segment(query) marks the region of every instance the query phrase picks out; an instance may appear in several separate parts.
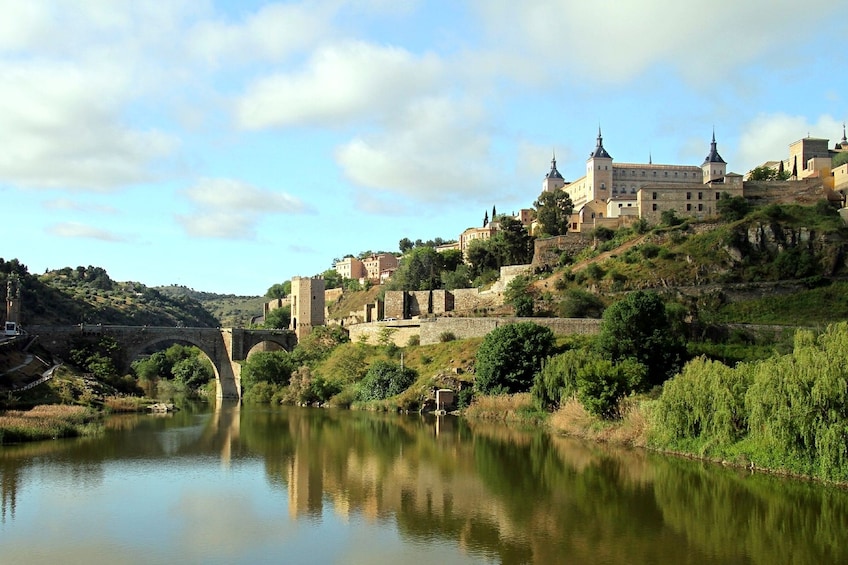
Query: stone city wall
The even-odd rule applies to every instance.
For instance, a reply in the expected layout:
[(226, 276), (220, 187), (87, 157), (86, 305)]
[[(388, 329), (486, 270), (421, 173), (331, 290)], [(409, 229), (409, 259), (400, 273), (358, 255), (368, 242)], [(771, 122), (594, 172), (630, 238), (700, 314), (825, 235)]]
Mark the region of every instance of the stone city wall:
[(533, 267), (550, 266), (556, 266), (563, 251), (574, 257), (587, 247), (593, 243), (593, 238), (586, 234), (574, 232), (570, 232), (567, 234), (553, 237), (536, 239), (534, 242), (534, 254), (532, 262)]
[(348, 327), (351, 341), (358, 342), (363, 339), (370, 344), (377, 344), (386, 327), (390, 329), (392, 341), (399, 346), (406, 346), (411, 336), (418, 336), (422, 345), (440, 342), (442, 334), (451, 333), (457, 340), (484, 336), (497, 327), (507, 324), (521, 322), (532, 322), (552, 329), (555, 335), (596, 334), (600, 331), (601, 320), (576, 318), (527, 318), (505, 317), (503, 318), (441, 318), (360, 324)]
[(819, 200), (827, 198), (830, 191), (826, 191), (821, 178), (809, 178), (796, 181), (745, 181), (743, 188), (743, 196), (751, 203), (755, 205), (763, 205), (775, 203), (782, 204), (798, 203), (803, 204), (812, 204)]

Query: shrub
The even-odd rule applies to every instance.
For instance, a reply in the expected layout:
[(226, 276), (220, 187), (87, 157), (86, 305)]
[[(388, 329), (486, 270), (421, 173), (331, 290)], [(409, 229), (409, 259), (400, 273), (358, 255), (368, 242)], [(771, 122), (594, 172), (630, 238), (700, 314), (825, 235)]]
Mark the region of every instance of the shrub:
[(595, 263), (590, 263), (586, 268), (584, 272), (589, 279), (597, 281), (603, 278), (605, 272), (603, 268), (599, 264)]
[(407, 341), (407, 345), (408, 347), (412, 347), (420, 345), (420, 335), (416, 334), (410, 336)]
[(659, 245), (652, 243), (645, 243), (639, 247), (639, 251), (645, 259), (649, 259), (657, 257), (659, 255), (661, 248)]
[(605, 419), (615, 419), (620, 416), (619, 407), (619, 401), (631, 391), (640, 389), (647, 374), (647, 367), (632, 359), (626, 359), (616, 364), (606, 359), (595, 358), (585, 361), (576, 373), (576, 383), (578, 391), (578, 398), (586, 410), (595, 415)]
[(488, 395), (505, 393), (526, 392), (532, 385), (535, 373), (541, 369), (542, 362), (554, 352), (554, 335), (550, 329), (530, 322), (523, 322), (498, 327), (486, 335), (477, 352), (475, 364), (476, 368), (475, 385), (477, 391)]
[(455, 334), (454, 333), (449, 331), (445, 331), (440, 334), (439, 337), (440, 342), (444, 343), (454, 341), (457, 339)]
[(557, 408), (577, 392), (577, 373), (586, 361), (590, 359), (600, 359), (595, 353), (582, 349), (573, 349), (548, 359), (544, 362), (541, 370), (535, 377), (531, 391), (531, 395), (538, 408), (550, 410)]
[(573, 318), (600, 318), (604, 309), (604, 304), (599, 297), (592, 293), (579, 289), (571, 289), (565, 293), (565, 298), (559, 303), (559, 313), (560, 317)]
[(387, 361), (376, 361), (369, 369), (359, 386), (357, 397), (360, 401), (381, 400), (399, 394), (407, 389), (415, 380), (417, 376), (416, 372), (409, 368), (402, 368), (397, 364)]

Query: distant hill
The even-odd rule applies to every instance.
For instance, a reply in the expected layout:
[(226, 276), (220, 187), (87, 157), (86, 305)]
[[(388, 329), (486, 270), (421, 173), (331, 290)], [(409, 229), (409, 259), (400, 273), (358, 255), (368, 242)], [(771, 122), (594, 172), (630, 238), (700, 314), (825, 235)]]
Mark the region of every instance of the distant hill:
[(17, 280), (21, 296), (21, 321), (22, 325), (97, 323), (110, 324), (205, 327), (216, 327), (221, 325), (219, 319), (196, 300), (189, 297), (171, 296), (138, 282), (117, 282), (112, 280), (104, 269), (93, 266), (72, 268), (68, 267), (38, 275), (30, 274), (26, 266), (15, 259), (8, 261), (0, 260), (0, 288), (5, 295), (7, 281), (11, 277)]
[(221, 327), (246, 327), (254, 316), (262, 316), (264, 304), (267, 299), (261, 296), (239, 296), (231, 294), (218, 294), (199, 291), (183, 286), (171, 285), (154, 287), (158, 291), (164, 295), (177, 299), (189, 299), (198, 302), (218, 320)]

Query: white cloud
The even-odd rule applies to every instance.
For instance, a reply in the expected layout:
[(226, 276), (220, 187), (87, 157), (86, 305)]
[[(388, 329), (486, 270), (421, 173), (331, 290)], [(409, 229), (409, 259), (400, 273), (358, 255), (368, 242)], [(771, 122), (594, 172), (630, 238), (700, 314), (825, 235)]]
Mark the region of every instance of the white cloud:
[(121, 123), (120, 114), (122, 101), (129, 87), (128, 78), (118, 67), (82, 68), (72, 64), (30, 64), (0, 63), (0, 106), (5, 110), (0, 115), (0, 145), (5, 149), (0, 155), (0, 180), (25, 187), (46, 187), (102, 191), (151, 179), (152, 175), (147, 168), (154, 160), (169, 156), (177, 142), (162, 132), (135, 130)]
[(213, 64), (221, 62), (236, 61), (240, 62), (258, 59), (274, 61), (282, 60), (336, 34), (330, 24), (334, 10), (330, 4), (314, 2), (306, 4), (269, 4), (250, 14), (241, 22), (233, 23), (222, 20), (202, 20), (187, 33), (187, 47), (194, 56)]
[(819, 116), (813, 123), (806, 117), (779, 113), (777, 114), (762, 114), (742, 126), (739, 141), (738, 158), (741, 168), (740, 173), (746, 172), (768, 161), (774, 161), (789, 158), (789, 144), (808, 136), (829, 139), (831, 148), (842, 136), (842, 122), (828, 115)]
[(256, 232), (256, 226), (264, 216), (279, 214), (295, 214), (312, 213), (311, 208), (304, 204), (300, 199), (286, 193), (261, 189), (244, 182), (232, 179), (208, 178), (185, 190), (184, 194), (196, 207), (196, 211), (190, 215), (178, 215), (177, 219), (189, 235), (200, 237), (243, 239), (254, 239)]
[(125, 236), (81, 223), (73, 222), (65, 222), (51, 225), (47, 231), (52, 235), (65, 238), (72, 238), (91, 239), (109, 242), (124, 242), (129, 240)]
[(305, 70), (298, 73), (280, 73), (260, 79), (249, 86), (246, 93), (237, 103), (236, 111), (238, 124), (245, 129), (256, 129), (306, 124), (333, 126), (353, 120), (390, 115), (404, 106), (409, 100), (433, 92), (443, 75), (442, 64), (435, 55), (416, 56), (401, 48), (376, 46), (361, 42), (352, 42), (323, 48), (314, 53)]
[(500, 181), (493, 172), (498, 168), (491, 166), (491, 141), (483, 125), (484, 117), (472, 103), (462, 103), (447, 99), (421, 100), (408, 108), (382, 131), (366, 137), (357, 137), (338, 149), (337, 160), (342, 167), (347, 178), (361, 187), (409, 197), (419, 201), (453, 201), (467, 197), (490, 196), (500, 188)]
[[(679, 72), (694, 83), (707, 84), (726, 80), (736, 67), (768, 53), (774, 55), (770, 62), (777, 67), (786, 60), (786, 40), (798, 33), (798, 18), (786, 16), (798, 10), (798, 5), (790, 0), (716, 0), (696, 6), (675, 0), (649, 0), (637, 2), (575, 2), (571, 0), (529, 0), (519, 3), (505, 3), (475, 0), (473, 4), (487, 28), (493, 46), (499, 53), (489, 55), (502, 60), (503, 72), (528, 80), (547, 80), (551, 84), (562, 84), (571, 72), (580, 72), (578, 81), (588, 79), (610, 84), (626, 82), (650, 67), (660, 65)], [(832, 3), (822, 0), (812, 0), (804, 6), (805, 29), (816, 29), (816, 20), (823, 21), (831, 16)]]

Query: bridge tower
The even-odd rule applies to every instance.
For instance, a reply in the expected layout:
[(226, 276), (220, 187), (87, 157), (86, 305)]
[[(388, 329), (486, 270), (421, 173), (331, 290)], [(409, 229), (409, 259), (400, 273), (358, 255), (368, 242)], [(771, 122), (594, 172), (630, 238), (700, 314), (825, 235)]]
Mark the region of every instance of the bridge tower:
[(325, 325), (325, 283), (323, 277), (293, 277), (291, 287), (291, 316), (290, 329), (294, 331), (298, 340), (311, 333), (313, 327)]
[(20, 282), (18, 276), (13, 274), (7, 279), (6, 302), (6, 316), (5, 321), (20, 323), (21, 309), (21, 303)]

